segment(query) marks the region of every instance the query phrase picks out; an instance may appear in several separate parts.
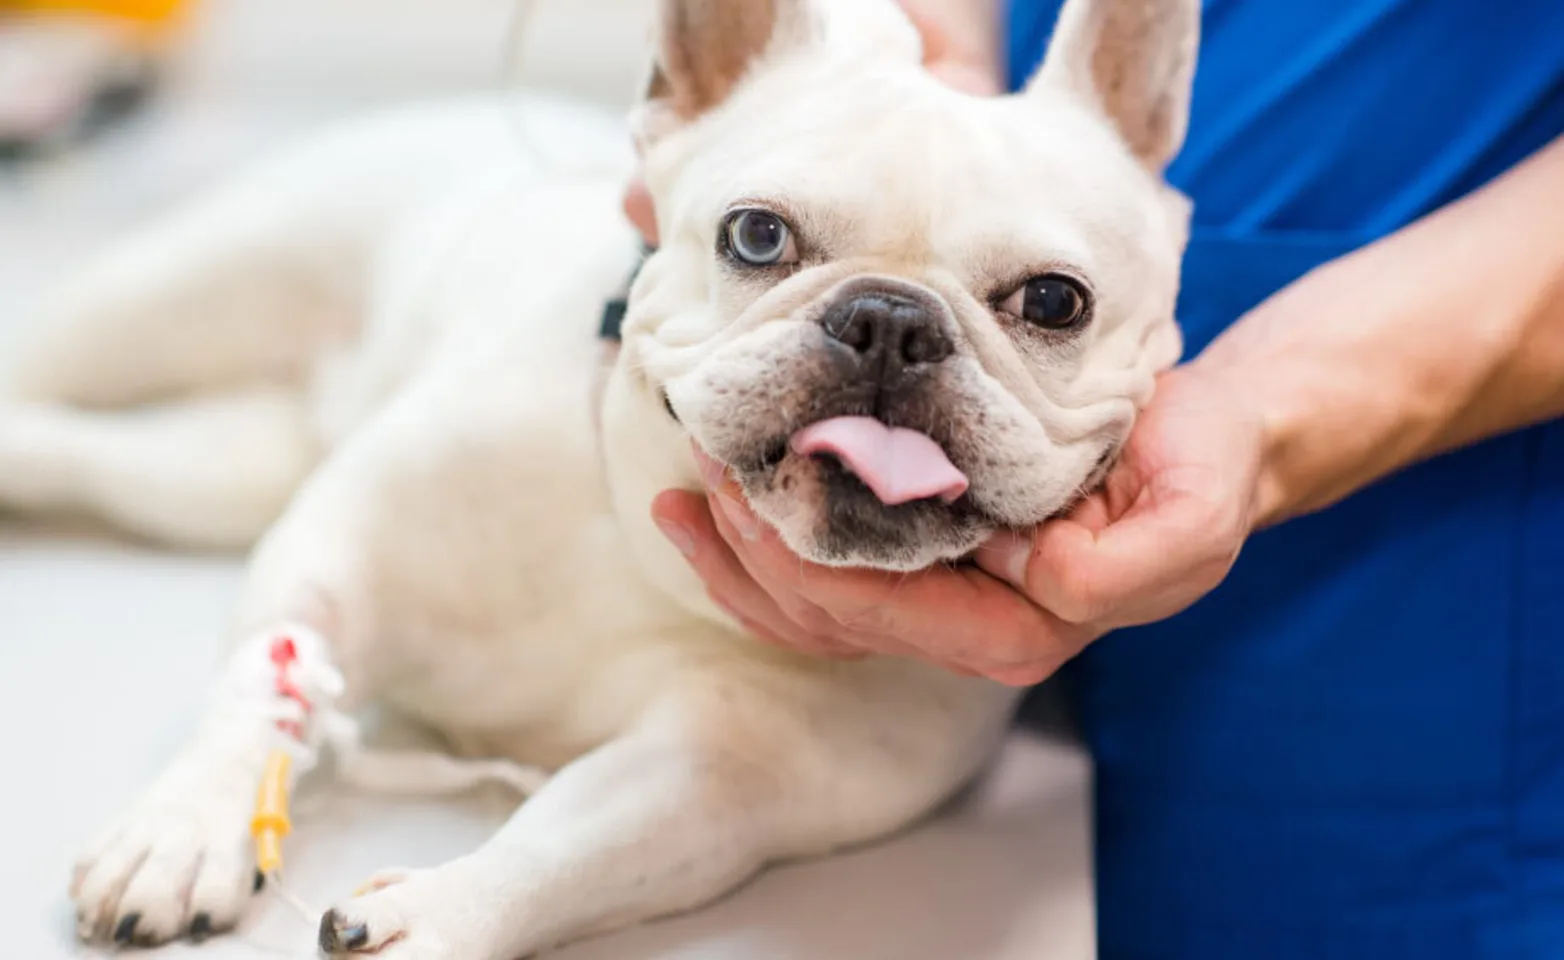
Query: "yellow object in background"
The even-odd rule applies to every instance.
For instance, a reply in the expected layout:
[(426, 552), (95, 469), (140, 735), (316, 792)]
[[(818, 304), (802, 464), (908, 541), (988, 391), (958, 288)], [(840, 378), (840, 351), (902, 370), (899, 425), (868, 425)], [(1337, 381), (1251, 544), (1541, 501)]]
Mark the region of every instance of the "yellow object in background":
[(147, 39), (157, 40), (173, 32), (192, 3), (188, 0), (0, 0), (0, 16), (11, 14), (46, 15), (64, 15), (98, 17), (121, 22)]
[(189, 4), (184, 0), (0, 0), (0, 9), (28, 12), (41, 12), (46, 11), (101, 15), (151, 23), (167, 22), (178, 15)]
[(99, 128), (133, 111), (155, 87), (161, 66), (173, 53), (195, 0), (0, 0), (0, 162), (57, 151), (82, 139)]

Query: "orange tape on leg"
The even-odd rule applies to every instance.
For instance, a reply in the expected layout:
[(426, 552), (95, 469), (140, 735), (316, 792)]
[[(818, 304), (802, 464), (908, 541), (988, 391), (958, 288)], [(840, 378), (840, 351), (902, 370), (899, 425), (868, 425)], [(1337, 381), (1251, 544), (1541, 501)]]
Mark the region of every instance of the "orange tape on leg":
[(291, 821), (288, 810), (289, 798), (289, 781), (292, 759), (288, 753), (279, 750), (270, 753), (258, 791), (256, 805), (250, 829), (256, 845), (257, 869), (264, 874), (272, 874), (281, 869), (281, 843), (291, 830)]

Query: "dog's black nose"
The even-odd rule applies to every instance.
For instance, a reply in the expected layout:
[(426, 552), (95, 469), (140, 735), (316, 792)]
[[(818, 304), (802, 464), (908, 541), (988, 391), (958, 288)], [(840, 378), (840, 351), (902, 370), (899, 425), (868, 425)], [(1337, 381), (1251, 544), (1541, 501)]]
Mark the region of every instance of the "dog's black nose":
[(942, 362), (955, 351), (942, 318), (928, 305), (912, 297), (884, 291), (856, 293), (842, 298), (826, 310), (821, 322), (828, 335), (855, 351), (866, 366), (879, 368), (881, 377), (887, 379), (915, 368)]

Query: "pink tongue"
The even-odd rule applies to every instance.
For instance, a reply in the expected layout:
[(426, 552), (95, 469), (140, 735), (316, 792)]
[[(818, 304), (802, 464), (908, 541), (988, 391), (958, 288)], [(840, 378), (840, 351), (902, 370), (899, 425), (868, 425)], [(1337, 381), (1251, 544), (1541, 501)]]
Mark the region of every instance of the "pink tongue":
[(947, 503), (957, 500), (968, 488), (968, 478), (954, 466), (939, 445), (926, 435), (907, 429), (890, 427), (870, 417), (839, 417), (818, 422), (801, 430), (791, 438), (790, 448), (801, 456), (833, 454), (886, 505), (896, 505), (937, 496)]

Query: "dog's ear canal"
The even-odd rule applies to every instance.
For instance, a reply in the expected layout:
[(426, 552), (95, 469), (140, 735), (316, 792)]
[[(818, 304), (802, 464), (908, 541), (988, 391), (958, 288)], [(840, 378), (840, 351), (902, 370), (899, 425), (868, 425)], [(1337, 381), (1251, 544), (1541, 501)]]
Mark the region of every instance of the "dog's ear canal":
[(1067, 0), (1061, 11), (1044, 64), (1030, 86), (1062, 85), (1085, 97), (1107, 115), (1136, 156), (1151, 170), (1161, 173), (1182, 147), (1188, 122), (1192, 86), (1200, 34), (1200, 0)]
[(672, 113), (670, 120), (689, 122), (723, 102), (757, 60), (792, 39), (802, 39), (810, 29), (806, 0), (659, 0), (654, 71), (645, 92), (646, 103)]

